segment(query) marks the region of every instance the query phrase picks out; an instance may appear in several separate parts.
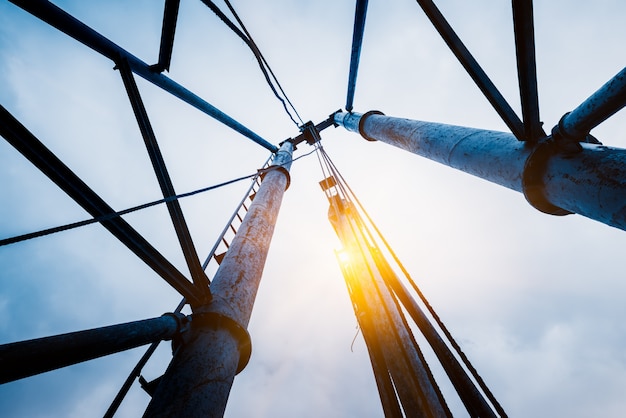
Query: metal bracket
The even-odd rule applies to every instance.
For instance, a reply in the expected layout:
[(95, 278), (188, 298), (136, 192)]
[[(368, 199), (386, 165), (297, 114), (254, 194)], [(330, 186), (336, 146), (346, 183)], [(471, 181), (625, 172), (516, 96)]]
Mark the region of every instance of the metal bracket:
[(311, 121), (306, 122), (300, 129), (302, 133), (296, 137), (287, 139), (279, 144), (281, 147), (283, 143), (288, 141), (292, 143), (295, 151), (297, 145), (301, 143), (306, 141), (309, 145), (313, 145), (321, 140), (320, 132), (325, 129), (331, 126), (338, 126), (334, 121), (334, 115), (342, 110), (338, 110), (332, 113), (327, 119), (321, 122), (316, 125)]

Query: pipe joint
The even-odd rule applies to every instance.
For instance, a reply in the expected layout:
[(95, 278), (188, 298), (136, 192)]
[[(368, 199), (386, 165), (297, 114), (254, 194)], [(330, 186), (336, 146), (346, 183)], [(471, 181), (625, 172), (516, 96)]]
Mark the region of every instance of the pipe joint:
[(227, 329), (237, 341), (239, 350), (239, 359), (237, 367), (236, 374), (240, 373), (244, 369), (248, 363), (251, 355), (251, 338), (247, 330), (235, 320), (228, 316), (218, 312), (201, 312), (192, 314), (192, 323), (201, 327), (211, 329)]
[(362, 115), (360, 119), (358, 124), (358, 128), (359, 132), (363, 138), (369, 141), (377, 141), (377, 139), (373, 138), (366, 134), (364, 128), (364, 124), (368, 117), (374, 115), (383, 115), (385, 114), (381, 112), (376, 110), (371, 110), (373, 111), (369, 111)]
[[(543, 178), (548, 162), (552, 156), (563, 151), (560, 145), (554, 140), (546, 140), (537, 145), (528, 157), (525, 163), (522, 175), (522, 191), (527, 201), (536, 209), (544, 213), (559, 216), (569, 215), (573, 213), (551, 203), (547, 198), (544, 191), (545, 187)], [(576, 145), (581, 146), (576, 141)]]

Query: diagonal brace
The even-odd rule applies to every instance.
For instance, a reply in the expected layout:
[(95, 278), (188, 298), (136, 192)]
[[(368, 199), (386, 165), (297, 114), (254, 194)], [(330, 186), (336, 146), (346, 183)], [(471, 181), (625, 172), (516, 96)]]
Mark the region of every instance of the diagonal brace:
[(126, 58), (132, 71), (136, 74), (173, 95), (243, 135), (272, 152), (277, 152), (278, 148), (260, 136), (184, 87), (162, 74), (154, 72), (149, 65), (105, 37), (47, 0), (9, 0), (29, 13), (77, 40), (104, 56), (116, 62), (121, 58)]
[[(4, 108), (0, 105), (0, 134), (25, 157), (89, 213), (94, 217), (116, 214), (114, 210), (97, 194), (90, 188), (55, 155)], [(181, 294), (187, 298), (193, 306), (203, 302), (197, 294), (197, 289), (180, 272), (141, 235), (118, 215), (110, 219), (102, 220), (101, 224)]]
[(188, 267), (195, 285), (204, 298), (210, 299), (210, 292), (208, 286), (208, 278), (203, 270), (181, 208), (179, 201), (175, 199), (168, 199), (177, 195), (174, 188), (144, 105), (134, 78), (126, 60), (122, 58), (117, 66), (121, 75), (150, 158), (171, 218)]
[(417, 2), (422, 8), (433, 25), (459, 61), (514, 135), (520, 140), (524, 138), (524, 132), (523, 123), (469, 51), (455, 32), (432, 0), (417, 0)]

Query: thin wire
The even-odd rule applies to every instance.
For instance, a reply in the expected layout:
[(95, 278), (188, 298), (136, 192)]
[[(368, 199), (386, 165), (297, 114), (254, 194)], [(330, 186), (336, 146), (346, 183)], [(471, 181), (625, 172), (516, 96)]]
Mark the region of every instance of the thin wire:
[(263, 55), (260, 50), (257, 46), (254, 40), (242, 21), (232, 6), (229, 0), (224, 0), (227, 6), (247, 36), (251, 44), (254, 48), (255, 56), (258, 52), (258, 55), (264, 63), (275, 82), (288, 103), (293, 110), (300, 121), (301, 124), (305, 124), (294, 106), (286, 94), (277, 78)]
[[(111, 220), (120, 216), (151, 207), (171, 201), (184, 198), (202, 193), (254, 177), (266, 171), (274, 169), (282, 165), (277, 165), (259, 170), (255, 173), (210, 186), (199, 189), (189, 192), (153, 201), (119, 211), (106, 214), (89, 219), (71, 223), (34, 232), (24, 234), (0, 240), (0, 247), (52, 234), (77, 228), (99, 222)], [(292, 160), (294, 162), (315, 152), (315, 149)]]
[[(226, 24), (236, 35), (240, 37), (253, 53), (257, 61), (267, 83), (276, 97), (281, 103), (288, 116), (299, 129), (304, 123), (300, 116), (284, 91), (270, 67), (253, 40), (231, 5), (226, 1), (227, 5), (245, 32), (245, 34), (210, 0), (202, 0), (202, 2), (214, 12), (222, 22)], [(287, 106), (286, 99), (300, 121), (300, 124), (297, 123)], [(268, 71), (276, 82), (285, 99), (279, 94), (270, 77)]]

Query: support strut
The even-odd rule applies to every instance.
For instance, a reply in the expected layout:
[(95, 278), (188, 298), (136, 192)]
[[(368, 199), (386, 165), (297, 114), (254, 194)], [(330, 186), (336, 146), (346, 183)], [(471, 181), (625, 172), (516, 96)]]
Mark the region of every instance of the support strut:
[(369, 112), (365, 114), (337, 112), (334, 117), (335, 122), (350, 131), (357, 132), (369, 140), (378, 140), (517, 191), (522, 192), (533, 206), (544, 212), (556, 215), (575, 213), (626, 231), (626, 150), (594, 144), (581, 143), (581, 152), (570, 154), (561, 153), (558, 146), (553, 146), (549, 141), (532, 144), (518, 141), (512, 134), (501, 132), (390, 117), (377, 112)]

